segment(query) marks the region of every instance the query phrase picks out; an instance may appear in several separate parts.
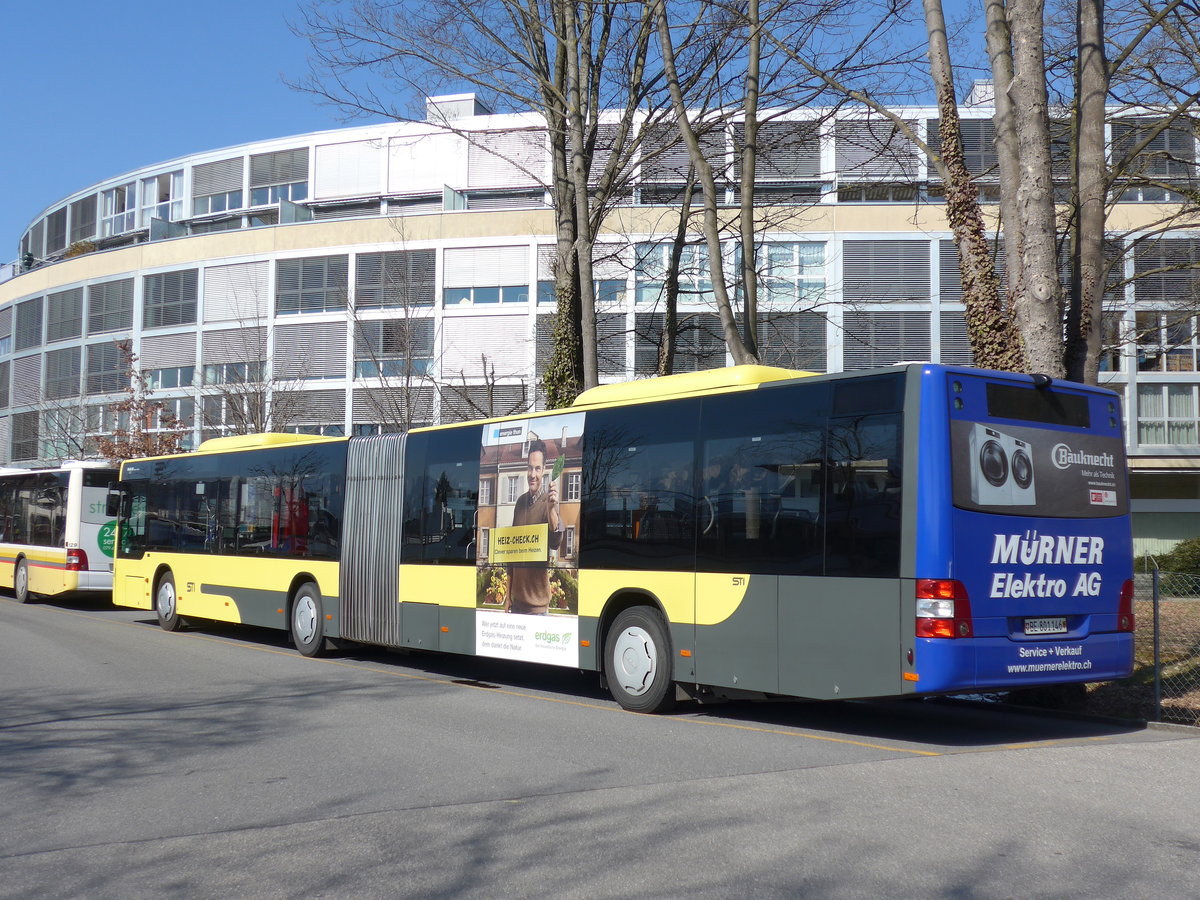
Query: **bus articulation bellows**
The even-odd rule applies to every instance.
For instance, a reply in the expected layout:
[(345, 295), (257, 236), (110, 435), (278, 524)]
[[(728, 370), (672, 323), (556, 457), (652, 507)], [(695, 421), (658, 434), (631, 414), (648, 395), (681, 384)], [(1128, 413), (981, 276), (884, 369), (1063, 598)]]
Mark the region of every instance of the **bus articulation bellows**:
[(1132, 545), (1119, 398), (1110, 391), (1044, 378), (928, 364), (911, 365), (828, 377), (766, 367), (738, 367), (597, 387), (564, 410), (351, 439), (269, 435), (211, 440), (191, 454), (129, 461), (122, 467), (114, 602), (155, 611), (162, 627), (175, 630), (184, 619), (211, 619), (287, 629), (300, 652), (315, 656), (329, 639), (529, 661), (599, 672), (622, 707), (661, 712), (686, 693), (702, 698), (781, 695), (825, 699), (963, 692), (1124, 677), (1132, 670)]

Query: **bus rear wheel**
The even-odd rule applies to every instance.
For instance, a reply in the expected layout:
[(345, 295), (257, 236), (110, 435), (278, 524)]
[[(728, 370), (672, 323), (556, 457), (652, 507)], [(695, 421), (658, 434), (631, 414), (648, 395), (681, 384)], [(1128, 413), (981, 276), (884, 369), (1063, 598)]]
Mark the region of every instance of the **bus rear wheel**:
[(616, 618), (607, 636), (605, 648), (605, 672), (609, 690), (620, 705), (627, 710), (644, 713), (659, 713), (667, 711), (675, 705), (674, 683), (671, 677), (671, 661), (666, 626), (660, 614), (651, 608), (639, 606), (621, 611)]
[(18, 603), (26, 603), (35, 596), (29, 590), (29, 580), (28, 565), (26, 559), (21, 559), (17, 563), (14, 575), (14, 594)]
[(324, 651), (324, 620), (321, 593), (313, 582), (305, 582), (297, 591), (292, 605), (290, 619), (290, 629), (293, 642), (297, 650), (306, 657), (317, 657)]
[(155, 610), (158, 623), (163, 630), (170, 632), (178, 631), (184, 624), (178, 613), (177, 606), (177, 592), (172, 573), (168, 571), (160, 577), (155, 588)]

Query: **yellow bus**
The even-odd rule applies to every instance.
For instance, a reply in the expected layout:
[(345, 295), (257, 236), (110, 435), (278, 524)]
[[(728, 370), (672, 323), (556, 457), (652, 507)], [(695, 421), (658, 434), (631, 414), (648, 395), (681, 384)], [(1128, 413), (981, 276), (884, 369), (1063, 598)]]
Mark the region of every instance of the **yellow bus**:
[(766, 367), (738, 367), (597, 387), (565, 409), (346, 440), (279, 434), (211, 439), (192, 454), (126, 461), (110, 507), (120, 515), (113, 602), (154, 611), (163, 629), (207, 619), (286, 629), (302, 654), (317, 655), (330, 640), (519, 660), (599, 672), (620, 705), (635, 711), (662, 711), (687, 694), (700, 699), (788, 695), (825, 699), (949, 692), (1121, 677), (1132, 666), (1132, 551), (1119, 400), (1111, 391), (1012, 374), (914, 363), (884, 370), (821, 377)]
[(18, 601), (24, 603), (33, 598), (107, 593), (111, 591), (115, 521), (106, 514), (106, 495), (119, 476), (117, 470), (100, 462), (69, 462), (59, 468), (36, 470), (10, 469), (0, 473), (0, 586), (12, 591)]

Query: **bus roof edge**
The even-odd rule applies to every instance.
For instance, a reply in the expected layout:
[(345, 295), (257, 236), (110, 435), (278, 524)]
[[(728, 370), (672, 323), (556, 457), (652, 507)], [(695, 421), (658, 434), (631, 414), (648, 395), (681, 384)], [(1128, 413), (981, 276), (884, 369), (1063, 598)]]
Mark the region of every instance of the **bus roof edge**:
[(234, 435), (209, 439), (202, 442), (197, 448), (197, 452), (210, 452), (257, 448), (304, 443), (328, 442), (342, 439), (320, 436), (289, 433), (260, 433), (247, 435)]
[(814, 376), (811, 372), (759, 365), (738, 365), (715, 369), (601, 385), (583, 392), (573, 402), (572, 407), (586, 407), (604, 404), (640, 401), (681, 396), (699, 392), (726, 389), (751, 388), (764, 383)]

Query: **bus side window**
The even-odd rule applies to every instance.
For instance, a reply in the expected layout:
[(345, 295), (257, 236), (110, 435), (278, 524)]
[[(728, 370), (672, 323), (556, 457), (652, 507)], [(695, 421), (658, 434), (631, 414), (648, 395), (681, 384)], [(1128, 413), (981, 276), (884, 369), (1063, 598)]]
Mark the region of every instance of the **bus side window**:
[(834, 420), (830, 426), (825, 571), (826, 575), (859, 575), (894, 578), (899, 572), (901, 489), (901, 414), (881, 414)]
[(694, 564), (694, 545), (697, 514), (694, 477), (695, 439), (699, 417), (698, 401), (684, 400), (588, 412), (587, 436), (584, 445), (580, 546), (580, 565), (586, 567), (679, 570), (689, 570)]
[(823, 563), (823, 458), (829, 390), (825, 384), (802, 384), (704, 399), (700, 527), (698, 542), (699, 568), (704, 571), (793, 575), (821, 575)]
[(406, 452), (404, 494), (402, 560), (406, 562), (434, 562), (442, 564), (475, 565), (475, 521), (478, 501), (482, 427), (475, 425), (408, 437)]

